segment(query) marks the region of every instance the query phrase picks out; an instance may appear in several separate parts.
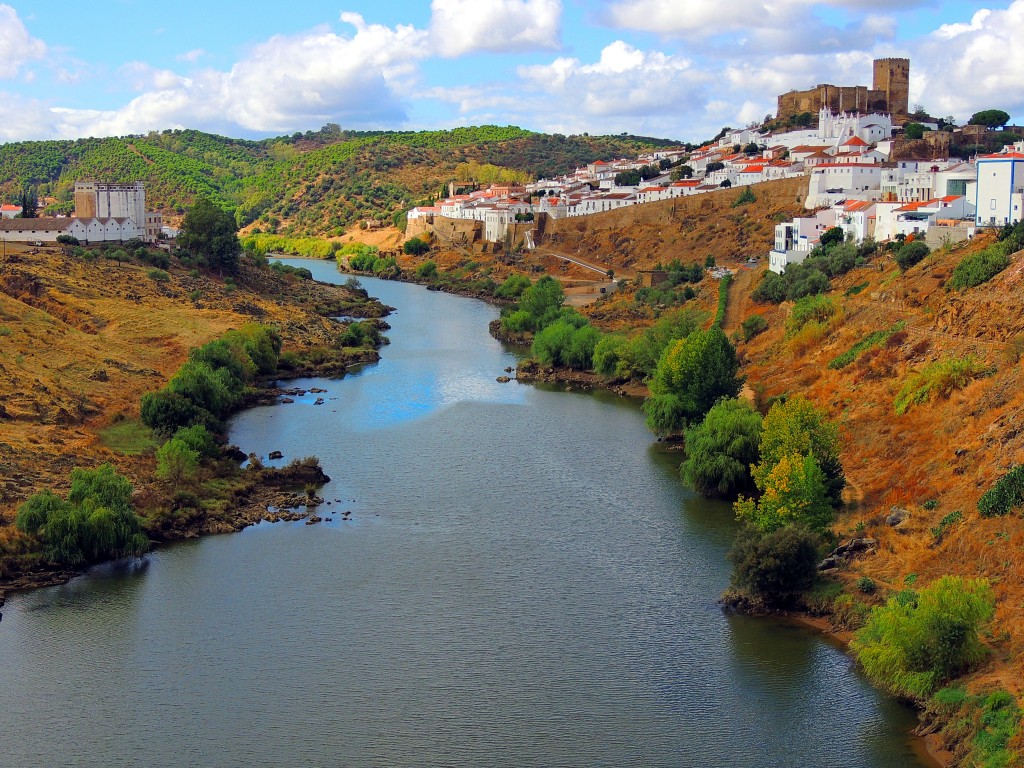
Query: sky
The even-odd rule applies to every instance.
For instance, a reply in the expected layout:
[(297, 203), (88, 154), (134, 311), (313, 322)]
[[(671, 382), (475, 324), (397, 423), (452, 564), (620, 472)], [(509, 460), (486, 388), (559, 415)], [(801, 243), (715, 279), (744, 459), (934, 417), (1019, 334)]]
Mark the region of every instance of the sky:
[(995, 3), (978, 0), (432, 0), (299, 0), (295, 2), (192, 0), (106, 0), (83, 11), (78, 2), (0, 2), (0, 141), (140, 134), (162, 129), (191, 128), (253, 139), (316, 129), (331, 121), (349, 129), (433, 129), (486, 123), (568, 134), (638, 134), (698, 142), (727, 125), (738, 127), (775, 113), (777, 94), (822, 83), (871, 86), (873, 57), (911, 57), (911, 104), (922, 104), (932, 115), (966, 121), (974, 111), (999, 107), (1024, 122), (1024, 0)]

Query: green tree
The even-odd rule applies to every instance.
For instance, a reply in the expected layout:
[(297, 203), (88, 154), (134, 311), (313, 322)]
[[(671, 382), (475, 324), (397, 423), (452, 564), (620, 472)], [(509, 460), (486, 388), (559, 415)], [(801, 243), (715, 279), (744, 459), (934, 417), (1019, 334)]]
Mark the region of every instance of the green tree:
[(215, 458), (221, 453), (214, 437), (205, 426), (198, 424), (180, 429), (174, 435), (174, 439), (184, 444), (191, 450), (197, 453), (200, 458)]
[(564, 293), (561, 283), (549, 276), (545, 276), (523, 291), (518, 305), (519, 310), (527, 312), (533, 319), (534, 330), (540, 330), (558, 318), (564, 299)]
[(430, 244), (417, 237), (414, 237), (405, 242), (403, 246), (403, 252), (407, 255), (419, 256), (427, 253), (430, 249)]
[(694, 169), (689, 165), (683, 165), (673, 170), (670, 177), (672, 181), (688, 180), (692, 178), (694, 174)]
[(764, 419), (760, 450), (762, 459), (754, 472), (755, 480), (760, 476), (766, 476), (784, 456), (812, 455), (825, 477), (827, 498), (833, 506), (841, 505), (841, 495), (846, 482), (839, 456), (839, 443), (838, 428), (805, 397), (798, 396), (774, 404)]
[(767, 533), (753, 526), (745, 526), (736, 537), (728, 556), (733, 565), (732, 582), (734, 586), (759, 598), (769, 607), (788, 607), (796, 601), (800, 594), (813, 586), (817, 571), (819, 537), (805, 528), (790, 526)]
[(129, 480), (117, 472), (113, 464), (106, 463), (93, 470), (77, 468), (71, 472), (71, 485), (68, 497), (69, 502), (76, 505), (90, 505), (119, 509), (128, 509), (132, 507), (131, 497), (134, 490)]
[(171, 392), (186, 398), (199, 407), (217, 416), (224, 416), (241, 400), (242, 392), (241, 387), (229, 371), (223, 368), (215, 369), (205, 363), (190, 360), (180, 367), (168, 384), (167, 389)]
[(194, 480), (199, 464), (199, 454), (190, 448), (186, 442), (177, 438), (172, 438), (159, 448), (156, 454), (157, 465), (156, 470), (156, 477), (175, 486)]
[(648, 426), (658, 434), (678, 434), (689, 425), (703, 418), (719, 398), (735, 397), (739, 392), (742, 382), (738, 375), (739, 366), (733, 346), (719, 327), (715, 326), (706, 331), (697, 331), (667, 347), (660, 358), (650, 385), (651, 395), (644, 404)]
[(38, 204), (37, 194), (35, 189), (26, 187), (23, 191), (18, 202), (22, 209), (20, 217), (26, 219), (37, 218)]
[(822, 234), (819, 241), (820, 245), (826, 249), (843, 243), (845, 239), (845, 233), (843, 229), (839, 227), (831, 227)]
[(926, 131), (930, 130), (921, 124), (916, 122), (914, 123), (909, 123), (905, 126), (904, 131), (905, 136), (909, 141), (914, 141), (922, 139)]
[(918, 593), (904, 592), (890, 598), (886, 604), (873, 609), (866, 624), (855, 636), (851, 648), (867, 674), (874, 682), (896, 694), (921, 701), (931, 695), (945, 682), (963, 673), (982, 660), (986, 652), (978, 631), (993, 617), (995, 600), (990, 584), (986, 579), (966, 579), (956, 576), (944, 576)]
[(750, 467), (758, 462), (762, 418), (747, 401), (736, 399), (721, 400), (712, 407), (700, 424), (687, 430), (685, 435), (686, 459), (679, 468), (683, 481), (707, 497), (733, 497), (742, 492), (751, 492), (754, 487)]
[(969, 125), (976, 125), (985, 126), (989, 128), (995, 128), (1004, 126), (1010, 121), (1010, 115), (1003, 110), (993, 109), (979, 111), (973, 114), (969, 121)]
[(205, 197), (199, 197), (185, 216), (177, 239), (178, 247), (195, 256), (202, 257), (210, 267), (222, 272), (233, 273), (237, 271), (242, 248), (237, 236), (237, 227), (234, 216)]
[(833, 518), (833, 509), (826, 491), (826, 478), (813, 455), (788, 454), (783, 456), (765, 471), (761, 466), (754, 469), (754, 480), (762, 495), (757, 499), (742, 497), (735, 503), (735, 510), (738, 518), (767, 533), (792, 525), (802, 525), (816, 532), (823, 531), (831, 525)]

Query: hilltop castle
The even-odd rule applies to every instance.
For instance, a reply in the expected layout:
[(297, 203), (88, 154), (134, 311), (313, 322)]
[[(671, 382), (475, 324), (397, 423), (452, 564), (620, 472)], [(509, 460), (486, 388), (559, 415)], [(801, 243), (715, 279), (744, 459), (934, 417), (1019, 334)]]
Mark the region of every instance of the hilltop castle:
[(791, 116), (807, 112), (814, 114), (827, 107), (834, 113), (886, 113), (896, 116), (905, 116), (909, 114), (909, 87), (910, 59), (887, 58), (874, 60), (874, 73), (873, 86), (870, 90), (865, 86), (838, 86), (830, 84), (820, 84), (810, 90), (789, 92), (778, 97), (778, 119), (785, 119)]

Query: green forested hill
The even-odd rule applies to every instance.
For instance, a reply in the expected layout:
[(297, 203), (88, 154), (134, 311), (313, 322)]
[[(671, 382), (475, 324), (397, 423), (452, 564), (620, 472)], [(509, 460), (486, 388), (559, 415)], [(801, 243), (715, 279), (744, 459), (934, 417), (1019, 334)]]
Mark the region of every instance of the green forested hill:
[(544, 135), (513, 127), (487, 126), (428, 132), (352, 132), (330, 125), (316, 132), (256, 141), (237, 140), (190, 130), (172, 130), (131, 137), (12, 143), (0, 146), (0, 198), (11, 199), (27, 186), (37, 187), (39, 196), (57, 198), (50, 211), (70, 213), (73, 209), (73, 189), (75, 180), (123, 182), (146, 181), (149, 206), (171, 217), (180, 214), (201, 194), (235, 210), (239, 225), (257, 223), (264, 229), (290, 234), (338, 234), (362, 218), (387, 218), (435, 192), (452, 177), (457, 164), (472, 160), (518, 169), (535, 176), (557, 174), (594, 160), (627, 156), (672, 142), (644, 137), (622, 136), (607, 137)]

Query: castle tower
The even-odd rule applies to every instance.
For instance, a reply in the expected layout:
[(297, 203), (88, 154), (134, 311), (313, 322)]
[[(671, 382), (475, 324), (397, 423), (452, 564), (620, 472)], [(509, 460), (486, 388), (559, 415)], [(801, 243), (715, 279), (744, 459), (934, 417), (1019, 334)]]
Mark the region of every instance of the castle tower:
[(889, 112), (894, 115), (909, 115), (909, 91), (910, 59), (888, 58), (874, 61), (874, 72), (873, 89), (885, 93)]

